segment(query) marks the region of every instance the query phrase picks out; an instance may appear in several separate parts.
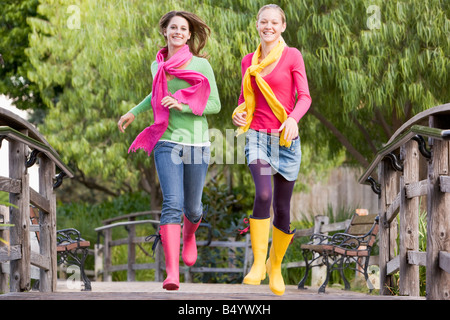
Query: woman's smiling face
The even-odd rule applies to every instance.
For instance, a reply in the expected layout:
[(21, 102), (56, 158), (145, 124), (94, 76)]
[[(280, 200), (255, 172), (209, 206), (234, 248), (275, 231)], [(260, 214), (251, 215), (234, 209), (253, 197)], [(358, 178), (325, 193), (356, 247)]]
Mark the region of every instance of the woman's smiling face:
[(271, 43), (278, 40), (283, 32), (284, 32), (286, 28), (286, 24), (283, 19), (280, 13), (277, 9), (271, 8), (263, 10), (260, 14), (256, 24), (257, 29), (260, 36), (261, 40), (267, 43)]
[(180, 16), (174, 16), (170, 21), (165, 31), (165, 38), (166, 36), (168, 46), (179, 47), (185, 45), (190, 38), (191, 34), (189, 30), (189, 25), (188, 21), (184, 18)]

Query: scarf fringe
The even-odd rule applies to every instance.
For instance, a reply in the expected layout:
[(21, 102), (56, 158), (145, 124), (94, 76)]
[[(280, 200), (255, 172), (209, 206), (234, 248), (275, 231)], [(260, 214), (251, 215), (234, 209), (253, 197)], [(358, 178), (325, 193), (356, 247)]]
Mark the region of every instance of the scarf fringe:
[(129, 148), (128, 153), (135, 152), (140, 149), (141, 149), (147, 152), (149, 157), (154, 147), (161, 137), (164, 132), (160, 129), (168, 126), (162, 123), (159, 124), (155, 123), (149, 127), (145, 128), (136, 138)]

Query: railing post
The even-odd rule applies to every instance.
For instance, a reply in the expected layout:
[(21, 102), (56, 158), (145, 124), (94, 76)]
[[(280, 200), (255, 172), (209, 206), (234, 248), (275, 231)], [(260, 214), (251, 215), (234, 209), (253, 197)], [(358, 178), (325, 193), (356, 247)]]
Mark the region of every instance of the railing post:
[(50, 270), (40, 269), (40, 292), (56, 292), (57, 272), (56, 231), (56, 199), (53, 187), (53, 178), (55, 175), (55, 164), (50, 159), (45, 156), (40, 158), (39, 175), (39, 191), (49, 202), (49, 212), (47, 212), (40, 210), (39, 218), (40, 232), (40, 254), (49, 258), (50, 264)]
[(111, 246), (112, 238), (112, 229), (108, 228), (103, 231), (104, 233), (104, 246), (103, 250), (104, 256), (104, 265), (103, 276), (103, 280), (108, 282), (112, 281), (112, 277), (110, 273), (112, 263), (111, 260), (111, 256), (112, 250)]
[(390, 164), (384, 160), (380, 162), (378, 175), (380, 180), (381, 192), (379, 202), (380, 231), (379, 232), (379, 256), (380, 278), (380, 295), (388, 295), (392, 293), (388, 288), (393, 288), (395, 285), (391, 275), (387, 275), (387, 263), (394, 257), (395, 245), (395, 240), (397, 236), (396, 226), (396, 218), (390, 223), (387, 221), (386, 214), (387, 209), (394, 200), (398, 192), (398, 181), (397, 172), (393, 170)]
[[(133, 225), (129, 225), (128, 227), (127, 225), (128, 237), (128, 256), (127, 277), (127, 281), (135, 281), (135, 272), (134, 267), (136, 260), (136, 247), (134, 243), (135, 235), (136, 235), (135, 226)], [(131, 221), (135, 221), (135, 220), (134, 216), (128, 220)]]
[(411, 140), (400, 148), (400, 155), (403, 162), (403, 175), (400, 179), (400, 190), (401, 194), (400, 199), (400, 232), (399, 255), (400, 268), (399, 291), (400, 295), (409, 296), (420, 296), (419, 270), (419, 265), (409, 265), (407, 255), (408, 251), (419, 251), (419, 197), (415, 197), (408, 199), (406, 195), (406, 185), (419, 181), (419, 162), (420, 158), (417, 143)]
[(10, 291), (14, 292), (29, 291), (31, 286), (31, 273), (30, 258), (31, 254), (30, 233), (30, 213), (29, 206), (30, 202), (29, 183), (29, 178), (25, 164), (26, 160), (25, 146), (22, 142), (12, 141), (9, 144), (9, 174), (10, 178), (21, 180), (21, 194), (10, 193), (10, 202), (17, 207), (11, 207), (11, 211), (10, 222), (15, 225), (10, 230), (10, 237), (11, 245), (20, 245), (22, 257), (18, 260), (12, 260), (10, 263)]
[[(311, 286), (315, 286), (320, 287), (324, 282), (326, 278), (327, 274), (327, 266), (323, 264), (316, 259), (311, 266), (321, 265), (311, 269)], [(329, 216), (317, 215), (314, 219), (314, 229), (313, 234), (317, 234), (321, 233), (321, 229), (322, 225), (325, 225), (329, 223)], [(317, 253), (313, 253), (313, 259), (320, 255)], [(328, 235), (328, 231), (327, 233), (323, 233), (324, 235)], [(319, 239), (316, 239), (317, 243), (319, 242)]]
[[(450, 193), (441, 192), (439, 182), (440, 175), (449, 175), (449, 142), (432, 139), (430, 139), (430, 145), (432, 145), (432, 158), (429, 164), (428, 172), (427, 235), (426, 288), (426, 298), (432, 300), (450, 299), (450, 273), (446, 272), (439, 267), (439, 251), (450, 251), (450, 215), (449, 211), (450, 205)], [(439, 127), (439, 125), (448, 125), (448, 120), (438, 119), (436, 115), (430, 118), (430, 127)]]
[(95, 251), (94, 255), (95, 259), (95, 264), (94, 268), (95, 270), (94, 281), (103, 281), (104, 277), (104, 245), (100, 244), (101, 243), (96, 243), (94, 246), (94, 251)]
[(155, 271), (155, 281), (160, 282), (162, 282), (164, 278), (164, 273), (163, 275), (162, 267), (164, 263), (164, 253), (162, 247), (162, 245), (158, 245), (155, 250), (156, 250), (155, 257), (155, 266), (156, 264)]

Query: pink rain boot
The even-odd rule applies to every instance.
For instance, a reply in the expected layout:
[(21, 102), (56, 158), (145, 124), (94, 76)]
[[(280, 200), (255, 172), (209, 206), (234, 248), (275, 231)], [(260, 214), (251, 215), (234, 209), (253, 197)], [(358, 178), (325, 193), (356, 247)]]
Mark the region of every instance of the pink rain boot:
[(182, 258), (186, 266), (190, 266), (194, 265), (197, 259), (197, 248), (196, 243), (195, 232), (200, 224), (201, 220), (195, 224), (191, 223), (186, 217), (184, 217), (183, 230), (183, 241)]
[(166, 225), (161, 225), (160, 228), (161, 241), (162, 243), (165, 256), (166, 270), (167, 276), (163, 283), (163, 288), (167, 290), (179, 290), (179, 264), (180, 242), (180, 236), (181, 226), (178, 224), (168, 224)]

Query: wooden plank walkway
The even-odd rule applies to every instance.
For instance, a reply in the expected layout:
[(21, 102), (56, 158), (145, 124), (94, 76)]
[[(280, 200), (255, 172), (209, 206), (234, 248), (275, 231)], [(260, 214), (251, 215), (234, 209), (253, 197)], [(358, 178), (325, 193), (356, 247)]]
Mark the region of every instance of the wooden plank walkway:
[(43, 293), (35, 291), (15, 293), (7, 293), (0, 296), (0, 300), (160, 300), (184, 300), (188, 301), (197, 300), (263, 300), (267, 301), (286, 300), (426, 300), (422, 297), (388, 296), (372, 295), (332, 288), (327, 288), (325, 294), (317, 294), (317, 288), (309, 288), (305, 290), (300, 290), (294, 285), (287, 286), (285, 294), (281, 296), (274, 295), (270, 290), (268, 285), (253, 286), (238, 284), (215, 284), (181, 283), (179, 291), (167, 291), (162, 288), (162, 283), (154, 282), (92, 282), (92, 291), (88, 292), (81, 291), (78, 289), (68, 289), (66, 281), (58, 281), (57, 292), (49, 293)]

